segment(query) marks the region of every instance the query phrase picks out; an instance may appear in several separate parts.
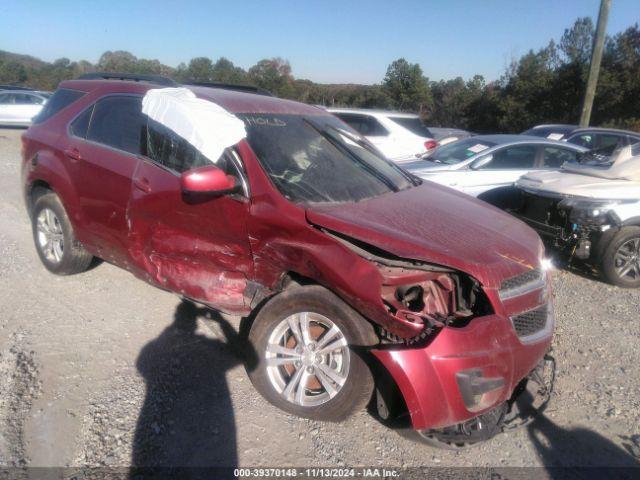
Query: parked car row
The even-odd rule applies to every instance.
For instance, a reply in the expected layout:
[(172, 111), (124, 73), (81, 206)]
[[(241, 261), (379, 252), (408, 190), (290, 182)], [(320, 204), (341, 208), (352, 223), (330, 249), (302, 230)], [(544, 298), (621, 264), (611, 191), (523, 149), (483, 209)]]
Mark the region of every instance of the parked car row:
[(640, 287), (640, 163), (637, 157), (640, 146), (640, 134), (621, 130), (598, 128), (580, 128), (564, 125), (543, 125), (527, 131), (537, 135), (482, 135), (437, 148), (425, 159), (403, 165), (416, 176), (460, 190), (510, 212), (527, 222), (553, 247), (571, 261), (575, 258), (585, 260), (609, 282), (622, 287)]
[[(513, 216), (457, 191), (416, 177), (389, 160), (362, 135), (326, 110), (229, 85), (183, 86), (162, 77), (116, 74), (94, 74), (62, 84), (23, 136), (22, 185), (36, 249), (45, 268), (62, 276), (85, 271), (94, 257), (102, 258), (165, 290), (223, 312), (246, 315), (248, 374), (258, 392), (286, 412), (317, 419), (339, 420), (373, 400), (383, 421), (407, 417), (421, 440), (452, 449), (483, 441), (508, 428), (524, 424), (547, 404), (553, 381), (554, 362), (548, 354), (555, 325), (550, 276), (542, 242), (531, 228)], [(416, 116), (375, 117), (390, 135), (400, 134), (394, 125), (410, 130)], [(499, 146), (472, 139), (469, 145), (473, 154)], [(415, 153), (426, 150), (427, 132), (417, 132)], [(503, 157), (494, 149), (496, 163)]]

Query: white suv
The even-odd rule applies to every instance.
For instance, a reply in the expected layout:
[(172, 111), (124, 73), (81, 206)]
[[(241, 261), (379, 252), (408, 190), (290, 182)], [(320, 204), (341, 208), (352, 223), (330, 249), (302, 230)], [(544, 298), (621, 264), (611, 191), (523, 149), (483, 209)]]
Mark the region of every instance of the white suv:
[(327, 108), (327, 111), (335, 115), (365, 137), (374, 145), (388, 158), (396, 162), (412, 161), (438, 146), (427, 126), (422, 121), (419, 115), (389, 111), (360, 109)]

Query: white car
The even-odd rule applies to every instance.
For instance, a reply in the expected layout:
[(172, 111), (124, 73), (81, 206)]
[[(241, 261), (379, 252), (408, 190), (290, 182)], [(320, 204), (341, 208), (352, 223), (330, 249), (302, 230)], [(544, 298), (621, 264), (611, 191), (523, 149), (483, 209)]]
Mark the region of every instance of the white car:
[(24, 90), (2, 90), (0, 93), (0, 126), (31, 126), (32, 118), (38, 114), (43, 107), (47, 100), (47, 95), (39, 92)]
[(632, 145), (619, 148), (605, 161), (588, 161), (590, 154), (580, 164), (565, 164), (560, 171), (532, 173), (521, 178), (516, 185), (522, 192), (522, 199), (508, 210), (529, 224), (548, 242), (570, 256), (586, 260), (600, 271), (609, 282), (622, 287), (640, 287), (640, 142)]
[(433, 137), (427, 126), (423, 123), (419, 115), (413, 114), (379, 110), (332, 108), (325, 109), (335, 115), (366, 138), (384, 155), (391, 160), (400, 163), (415, 160), (439, 145)]
[(565, 162), (578, 162), (579, 156), (588, 150), (579, 146), (537, 137), (518, 135), (479, 135), (441, 146), (424, 160), (408, 163), (402, 166), (418, 177), (451, 187), (500, 207), (505, 200), (504, 195), (509, 195), (514, 192), (513, 185), (523, 175), (529, 172), (539, 170), (558, 169)]

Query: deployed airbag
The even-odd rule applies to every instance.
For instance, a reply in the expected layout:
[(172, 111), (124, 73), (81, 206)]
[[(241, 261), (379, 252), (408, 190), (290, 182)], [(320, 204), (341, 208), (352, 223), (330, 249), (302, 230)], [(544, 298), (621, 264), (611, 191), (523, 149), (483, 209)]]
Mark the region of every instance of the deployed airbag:
[(214, 163), (218, 161), (225, 149), (234, 145), (246, 137), (244, 122), (217, 104), (210, 101), (198, 98), (190, 89), (180, 87), (174, 88), (151, 89), (145, 95), (142, 102), (142, 112), (173, 131), (192, 145)]

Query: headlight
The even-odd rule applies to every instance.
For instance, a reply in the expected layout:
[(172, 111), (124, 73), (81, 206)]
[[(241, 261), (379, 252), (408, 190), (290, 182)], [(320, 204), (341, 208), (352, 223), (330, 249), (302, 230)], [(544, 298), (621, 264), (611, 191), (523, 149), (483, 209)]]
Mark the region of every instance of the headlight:
[(559, 202), (558, 208), (569, 211), (569, 222), (577, 224), (589, 224), (602, 225), (619, 222), (619, 219), (614, 210), (616, 206), (625, 202), (620, 200), (591, 200), (567, 198)]

